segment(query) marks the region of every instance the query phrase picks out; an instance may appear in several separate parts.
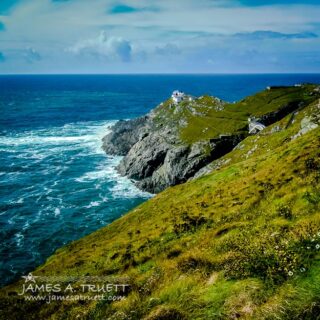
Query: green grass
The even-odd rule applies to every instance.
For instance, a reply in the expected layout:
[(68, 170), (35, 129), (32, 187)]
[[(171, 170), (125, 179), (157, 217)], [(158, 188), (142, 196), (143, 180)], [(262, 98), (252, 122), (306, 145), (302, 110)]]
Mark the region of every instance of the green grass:
[(197, 99), (192, 102), (184, 101), (175, 106), (170, 99), (158, 107), (155, 112), (155, 122), (159, 125), (175, 128), (183, 143), (191, 144), (195, 142), (219, 137), (220, 134), (233, 134), (247, 132), (248, 118), (250, 116), (259, 117), (273, 112), (290, 104), (298, 104), (302, 102), (308, 105), (317, 99), (317, 95), (311, 95), (315, 87), (314, 85), (305, 85), (300, 87), (277, 88), (260, 92), (234, 104), (226, 103), (209, 96), (204, 96)]
[(201, 178), (169, 188), (109, 225), (60, 249), (35, 271), (34, 275), (71, 275), (75, 276), (92, 275), (111, 275), (115, 277), (129, 277), (131, 290), (124, 301), (99, 303), (95, 302), (78, 303), (64, 302), (47, 304), (38, 302), (24, 302), (14, 294), (19, 288), (21, 281), (1, 290), (0, 302), (4, 319), (18, 319), (31, 312), (35, 319), (114, 319), (236, 319), (317, 319), (320, 308), (320, 253), (317, 246), (320, 242), (320, 153), (320, 129), (315, 129), (296, 139), (291, 139), (300, 129), (301, 120), (307, 116), (313, 117), (319, 113), (318, 103), (313, 103), (295, 115), (293, 124), (286, 128), (289, 116), (264, 130), (259, 135), (247, 137), (237, 148), (224, 157), (225, 162), (220, 168)]

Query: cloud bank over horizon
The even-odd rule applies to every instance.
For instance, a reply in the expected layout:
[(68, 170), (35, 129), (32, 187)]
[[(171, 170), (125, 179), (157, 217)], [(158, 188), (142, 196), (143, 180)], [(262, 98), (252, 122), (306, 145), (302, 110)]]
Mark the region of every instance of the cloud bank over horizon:
[(231, 0), (164, 0), (160, 1), (150, 0), (90, 0), (0, 0), (0, 73), (201, 73), (287, 73), (320, 72), (320, 1), (306, 0), (281, 1)]

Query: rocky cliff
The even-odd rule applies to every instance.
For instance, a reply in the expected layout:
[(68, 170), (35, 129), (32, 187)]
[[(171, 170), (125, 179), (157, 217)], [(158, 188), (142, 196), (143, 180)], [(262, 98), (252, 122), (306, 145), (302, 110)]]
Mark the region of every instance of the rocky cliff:
[[(32, 272), (35, 282), (23, 279), (0, 290), (0, 319), (83, 319), (90, 320), (111, 319), (151, 320), (172, 319), (241, 319), (245, 320), (270, 319), (318, 319), (320, 307), (320, 187), (320, 96), (316, 100), (267, 127), (259, 134), (246, 137), (230, 152), (211, 163), (202, 177), (167, 189), (129, 212), (109, 225), (60, 249), (41, 266)], [(271, 99), (268, 91), (231, 106), (238, 110), (248, 105), (256, 116), (269, 113), (289, 99), (282, 94), (282, 103), (278, 92), (273, 92), (278, 98)], [(188, 127), (181, 128), (179, 138), (183, 145), (193, 145), (196, 141), (213, 139), (221, 129), (220, 125), (224, 120), (220, 117), (213, 127), (202, 133), (201, 123), (197, 122), (190, 131)], [(104, 286), (115, 283), (128, 285), (126, 292), (103, 291)], [(74, 290), (52, 291), (52, 283), (65, 288), (69, 282)], [(83, 284), (93, 285), (93, 291), (83, 292)], [(268, 95), (270, 102), (264, 110), (259, 102), (266, 101)], [(26, 294), (21, 296), (22, 286), (31, 287)], [(312, 97), (306, 90), (303, 96), (306, 100)], [(230, 125), (226, 131), (231, 132), (230, 117), (224, 126)], [(44, 298), (53, 297), (50, 301), (38, 300), (39, 296)], [(197, 119), (189, 117), (190, 125)], [(86, 300), (76, 300), (81, 294)], [(102, 300), (96, 301), (97, 291)], [(124, 299), (115, 300), (118, 295)], [(209, 120), (214, 121), (212, 114)]]
[(182, 183), (193, 177), (203, 168), (213, 161), (221, 157), (232, 150), (238, 143), (248, 136), (248, 127), (247, 118), (253, 116), (259, 119), (266, 125), (270, 125), (317, 98), (318, 94), (317, 87), (310, 85), (306, 85), (299, 87), (276, 87), (264, 91), (234, 104), (228, 104), (215, 97), (205, 96), (191, 100), (187, 95), (184, 101), (177, 104), (170, 99), (161, 104), (144, 117), (130, 120), (122, 120), (116, 123), (109, 134), (103, 138), (103, 148), (107, 154), (124, 156), (117, 169), (121, 174), (135, 180), (138, 188), (154, 193), (158, 193), (167, 187)]

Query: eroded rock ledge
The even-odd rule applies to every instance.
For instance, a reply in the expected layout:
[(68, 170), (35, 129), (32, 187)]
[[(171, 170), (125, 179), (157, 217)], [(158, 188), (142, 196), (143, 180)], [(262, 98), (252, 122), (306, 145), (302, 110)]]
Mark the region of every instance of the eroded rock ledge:
[[(247, 117), (254, 116), (266, 125), (270, 125), (305, 105), (314, 94), (313, 88), (303, 86), (298, 88), (278, 88), (270, 89), (251, 97), (245, 99), (236, 104), (228, 104), (217, 98), (206, 96), (198, 98), (189, 98), (177, 103), (171, 99), (161, 104), (144, 117), (130, 120), (120, 120), (112, 127), (112, 131), (103, 138), (103, 148), (107, 154), (124, 156), (117, 168), (120, 174), (136, 181), (137, 187), (148, 192), (157, 193), (170, 186), (182, 183), (195, 176), (199, 176), (199, 171), (213, 161), (229, 152), (248, 135), (248, 126)], [(257, 103), (261, 103), (261, 109), (257, 108)], [(297, 98), (297, 93), (301, 93), (301, 98)], [(195, 135), (189, 138), (190, 132)], [(281, 97), (277, 105), (277, 97)], [(278, 95), (280, 90), (283, 95)]]
[[(201, 140), (194, 143), (187, 143), (179, 137), (179, 124), (173, 125), (169, 118), (163, 123), (159, 123), (158, 110), (156, 109), (146, 116), (131, 120), (121, 120), (114, 125), (110, 134), (106, 135), (103, 139), (103, 148), (107, 154), (124, 156), (117, 168), (120, 174), (135, 180), (138, 188), (153, 193), (159, 192), (170, 186), (185, 182), (204, 166), (228, 152), (244, 138), (243, 134), (229, 135), (223, 136), (205, 141)], [(168, 106), (173, 109), (182, 107), (173, 104)]]
[(124, 155), (117, 169), (121, 174), (137, 181), (136, 184), (140, 189), (153, 193), (159, 192), (170, 186), (178, 184), (186, 181), (205, 165), (230, 151), (245, 137), (241, 134), (235, 135), (225, 136), (207, 141), (200, 141), (190, 145), (182, 142), (180, 138), (168, 127), (164, 127), (160, 129), (155, 128), (150, 117), (146, 117), (137, 119), (124, 121), (120, 121), (113, 127), (112, 132), (103, 138), (103, 147), (106, 153), (113, 155)]

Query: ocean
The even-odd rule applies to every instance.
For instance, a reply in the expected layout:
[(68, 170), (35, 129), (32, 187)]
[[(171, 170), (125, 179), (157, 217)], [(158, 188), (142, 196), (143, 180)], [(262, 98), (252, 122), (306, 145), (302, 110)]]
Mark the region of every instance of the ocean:
[(10, 283), (42, 263), (58, 248), (84, 236), (108, 224), (152, 196), (137, 189), (132, 182), (124, 177), (119, 176), (115, 168), (122, 157), (107, 156), (101, 149), (101, 140), (117, 120), (131, 118), (143, 115), (170, 96), (173, 90), (178, 89), (196, 96), (207, 94), (213, 95), (228, 101), (235, 101), (261, 90), (270, 85), (288, 85), (307, 82), (320, 83), (320, 75), (270, 75), (49, 75), (24, 75), (0, 76), (0, 191), (0, 286)]

